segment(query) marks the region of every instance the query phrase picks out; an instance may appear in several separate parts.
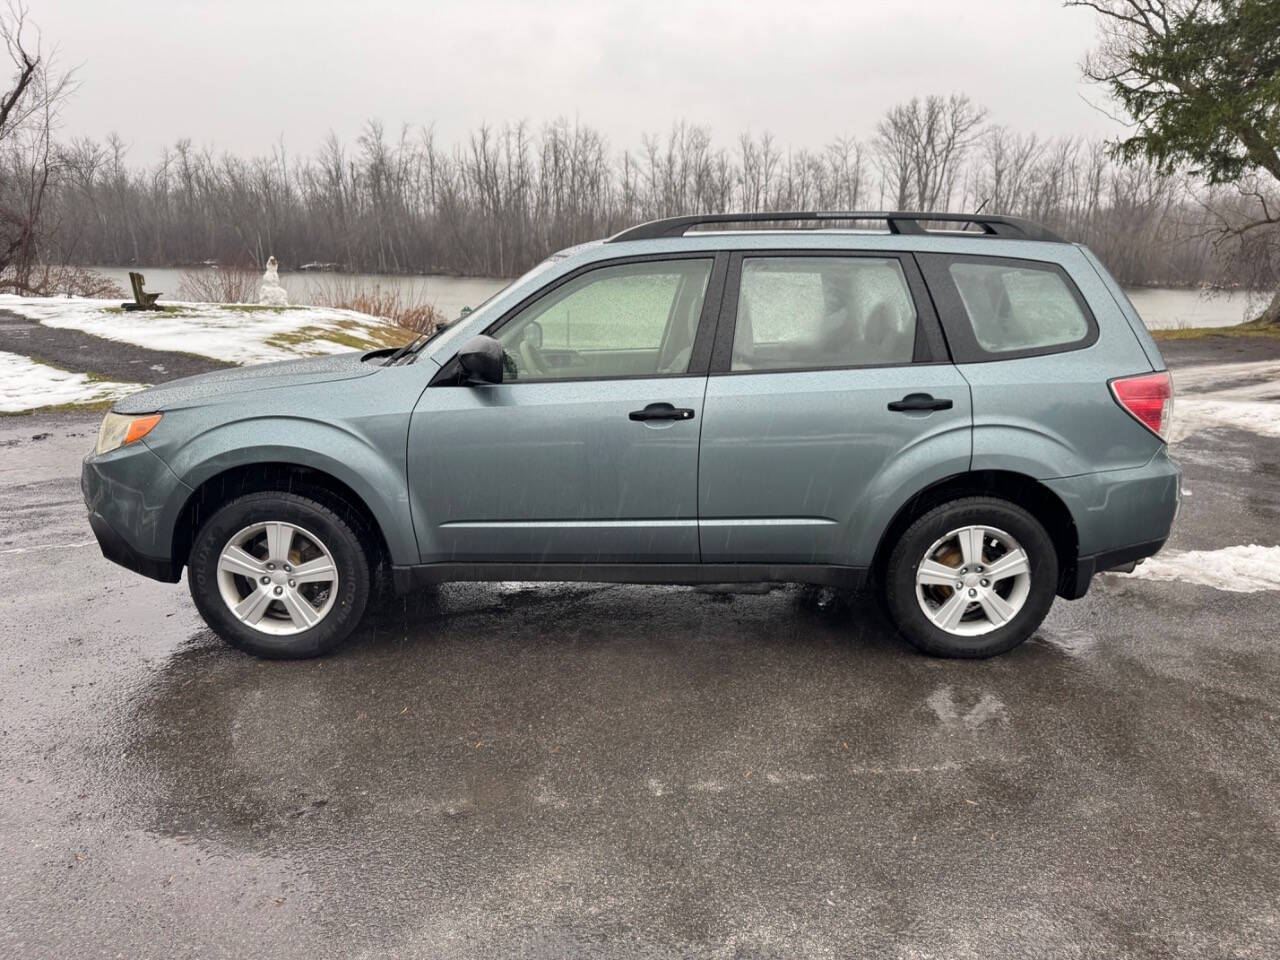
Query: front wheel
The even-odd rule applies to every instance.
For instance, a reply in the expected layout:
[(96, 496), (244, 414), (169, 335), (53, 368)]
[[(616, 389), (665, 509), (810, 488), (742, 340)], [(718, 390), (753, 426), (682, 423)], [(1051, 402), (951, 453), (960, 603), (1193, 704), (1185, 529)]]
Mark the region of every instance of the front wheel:
[(1057, 550), (1043, 526), (1028, 512), (1015, 504), (994, 498), (972, 497), (941, 505), (922, 515), (909, 527), (891, 552), (885, 573), (885, 599), (892, 618), (905, 638), (923, 652), (941, 656), (979, 658), (1001, 654), (1028, 639), (1047, 614), (1056, 593), (1058, 575)]
[(325, 505), (302, 496), (281, 492), (258, 492), (241, 497), (221, 507), (197, 533), (189, 559), (188, 576), (191, 595), (207, 624), (230, 645), (249, 653), (266, 658), (306, 658), (324, 654), (346, 639), (359, 623), (370, 595), (370, 568), (363, 545), (348, 521)]

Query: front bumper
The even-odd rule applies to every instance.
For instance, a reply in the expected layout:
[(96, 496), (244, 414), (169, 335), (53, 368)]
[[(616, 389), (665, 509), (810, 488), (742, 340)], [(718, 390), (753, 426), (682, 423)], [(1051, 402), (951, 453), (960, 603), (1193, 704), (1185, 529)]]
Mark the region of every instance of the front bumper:
[(86, 456), (82, 467), (81, 488), (89, 514), (89, 522), (104, 556), (109, 560), (149, 577), (166, 582), (176, 582), (181, 574), (182, 560), (171, 557), (174, 525), (183, 505), (192, 491), (176, 477), (166, 464), (141, 441), (106, 454)]
[(109, 560), (135, 572), (162, 582), (173, 583), (180, 579), (181, 565), (168, 558), (149, 557), (138, 553), (108, 522), (100, 513), (90, 512), (89, 522), (104, 557)]

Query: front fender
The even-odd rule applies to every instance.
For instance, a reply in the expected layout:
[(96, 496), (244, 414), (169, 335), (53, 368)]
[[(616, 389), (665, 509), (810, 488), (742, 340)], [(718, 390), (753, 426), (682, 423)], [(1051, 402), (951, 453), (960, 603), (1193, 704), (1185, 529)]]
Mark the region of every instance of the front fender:
[[(372, 513), (385, 538), (393, 563), (411, 563), (417, 561), (417, 545), (410, 517), (405, 468), (408, 415), (379, 416), (353, 421), (324, 422), (294, 415), (250, 417), (191, 432), (182, 442), (159, 446), (156, 451), (186, 485), (194, 489), (227, 470), (257, 464), (284, 464), (309, 468), (333, 476), (357, 494)], [(165, 521), (171, 530), (185, 504), (171, 503)], [(199, 411), (181, 411), (199, 417)]]

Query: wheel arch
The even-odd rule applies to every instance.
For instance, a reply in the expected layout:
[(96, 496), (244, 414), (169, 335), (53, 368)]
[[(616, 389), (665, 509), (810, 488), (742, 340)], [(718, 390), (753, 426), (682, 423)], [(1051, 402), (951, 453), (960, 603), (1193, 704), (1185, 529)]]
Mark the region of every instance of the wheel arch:
[(361, 529), (357, 531), (365, 545), (371, 567), (376, 569), (391, 562), (392, 553), (379, 518), (366, 502), (351, 486), (332, 474), (311, 466), (286, 461), (272, 461), (239, 464), (212, 475), (196, 486), (181, 508), (173, 528), (171, 554), (175, 564), (186, 564), (196, 534), (206, 519), (225, 504), (245, 494), (268, 491), (285, 491), (309, 497), (342, 514), (354, 518)]
[(894, 545), (914, 520), (938, 505), (967, 496), (987, 496), (1005, 500), (1024, 508), (1043, 524), (1055, 547), (1059, 570), (1058, 595), (1074, 599), (1070, 591), (1074, 584), (1078, 553), (1078, 532), (1070, 511), (1057, 494), (1035, 478), (1017, 472), (997, 470), (979, 470), (953, 475), (928, 485), (911, 496), (900, 506), (881, 535), (872, 561), (871, 576), (875, 583), (882, 583), (885, 566)]

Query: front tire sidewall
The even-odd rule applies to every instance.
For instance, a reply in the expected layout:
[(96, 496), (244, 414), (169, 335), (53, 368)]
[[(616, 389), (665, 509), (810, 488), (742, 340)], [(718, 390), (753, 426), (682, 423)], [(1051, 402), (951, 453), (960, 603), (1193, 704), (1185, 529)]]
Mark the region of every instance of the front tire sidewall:
[[(1042, 525), (1023, 508), (999, 499), (975, 497), (944, 504), (924, 514), (908, 528), (892, 552), (886, 569), (885, 598), (892, 617), (902, 635), (917, 648), (932, 655), (965, 658), (985, 658), (1007, 651), (1027, 640), (1047, 615), (1056, 593), (1059, 568), (1054, 544)], [(956, 528), (979, 524), (1005, 530), (1018, 541), (1029, 556), (1031, 588), (1023, 607), (1008, 624), (978, 636), (957, 636), (939, 628), (921, 611), (916, 592), (916, 572), (926, 552), (934, 542)]]
[[(189, 558), (188, 573), (191, 595), (205, 622), (231, 646), (263, 658), (282, 659), (315, 657), (330, 651), (348, 637), (358, 624), (368, 602), (370, 587), (369, 565), (362, 544), (350, 526), (334, 511), (304, 497), (283, 493), (254, 493), (238, 499), (219, 509), (198, 532)], [(327, 616), (311, 629), (282, 637), (263, 633), (239, 621), (221, 598), (218, 580), (218, 560), (229, 539), (246, 526), (265, 521), (285, 521), (313, 532), (327, 546), (338, 570), (338, 594)]]

